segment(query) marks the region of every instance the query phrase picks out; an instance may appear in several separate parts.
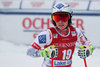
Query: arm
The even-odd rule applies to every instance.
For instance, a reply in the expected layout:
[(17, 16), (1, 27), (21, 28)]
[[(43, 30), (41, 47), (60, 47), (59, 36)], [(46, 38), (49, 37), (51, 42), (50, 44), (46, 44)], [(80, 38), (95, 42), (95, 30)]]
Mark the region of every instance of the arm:
[(93, 51), (93, 47), (91, 43), (81, 31), (77, 28), (76, 29), (77, 33), (78, 41), (80, 48), (78, 51), (78, 56), (80, 56), (80, 58), (84, 59), (85, 58), (91, 55), (92, 55)]
[(33, 57), (40, 57), (40, 50), (38, 50), (32, 47), (31, 46), (28, 50), (27, 48), (27, 55)]
[(52, 35), (50, 30), (49, 29), (47, 30), (43, 32), (42, 32), (37, 36), (32, 45), (33, 48), (40, 50), (40, 49), (44, 49), (45, 46), (50, 45), (50, 44), (52, 41)]
[(40, 50), (43, 50), (45, 45), (49, 45), (50, 44), (52, 40), (52, 36), (50, 30), (49, 29), (46, 31), (42, 32), (37, 36), (32, 45), (27, 51), (27, 55), (31, 56), (32, 57), (40, 57)]

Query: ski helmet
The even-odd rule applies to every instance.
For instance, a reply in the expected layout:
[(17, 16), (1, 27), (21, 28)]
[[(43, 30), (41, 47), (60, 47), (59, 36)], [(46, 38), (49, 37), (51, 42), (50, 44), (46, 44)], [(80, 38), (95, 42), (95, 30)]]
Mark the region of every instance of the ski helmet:
[(70, 6), (70, 5), (65, 2), (55, 2), (52, 7), (52, 13), (51, 17), (54, 25), (55, 27), (56, 25), (55, 21), (54, 21), (52, 16), (54, 13), (61, 12), (59, 13), (64, 12), (65, 12), (69, 14), (69, 18), (67, 27), (66, 27), (67, 29), (68, 25), (70, 25), (72, 23), (71, 19), (73, 11), (72, 10)]

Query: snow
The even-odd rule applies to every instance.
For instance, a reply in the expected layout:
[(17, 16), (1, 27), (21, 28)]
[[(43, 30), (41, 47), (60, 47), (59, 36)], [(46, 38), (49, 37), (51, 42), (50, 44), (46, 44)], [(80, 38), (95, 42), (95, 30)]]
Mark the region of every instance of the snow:
[[(6, 41), (2, 40), (0, 40), (0, 67), (42, 67), (43, 58), (39, 57), (41, 58), (33, 58), (29, 56), (26, 55), (26, 52), (28, 48), (28, 46), (22, 45), (17, 45), (11, 42)], [(89, 57), (86, 59), (87, 63), (87, 66), (90, 67), (98, 67), (99, 66), (100, 58), (100, 49), (95, 49), (93, 55)], [(80, 59), (77, 55), (77, 49), (76, 49), (74, 54), (73, 57), (73, 62), (72, 67), (85, 67), (84, 64), (84, 63), (83, 59)]]

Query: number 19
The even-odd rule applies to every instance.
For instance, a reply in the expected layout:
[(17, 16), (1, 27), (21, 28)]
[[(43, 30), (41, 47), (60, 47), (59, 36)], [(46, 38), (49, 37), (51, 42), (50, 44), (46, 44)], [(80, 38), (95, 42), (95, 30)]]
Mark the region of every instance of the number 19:
[(69, 59), (71, 56), (72, 51), (73, 50), (70, 49), (62, 51), (63, 53), (63, 61), (65, 59)]

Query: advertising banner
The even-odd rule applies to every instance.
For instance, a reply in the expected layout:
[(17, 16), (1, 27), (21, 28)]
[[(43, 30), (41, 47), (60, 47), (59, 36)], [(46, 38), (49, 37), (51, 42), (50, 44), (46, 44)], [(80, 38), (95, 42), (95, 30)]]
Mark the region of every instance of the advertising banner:
[[(0, 2), (0, 9), (11, 9), (16, 10), (14, 9), (25, 10), (39, 10), (37, 9), (41, 10), (45, 10), (43, 11), (48, 10), (50, 10), (52, 7), (54, 0), (6, 0), (2, 1), (2, 0)], [(86, 10), (90, 8), (91, 10), (95, 9), (96, 10), (100, 10), (100, 8), (98, 8), (98, 7), (100, 3), (100, 1), (91, 1), (91, 2), (87, 0), (88, 1), (84, 1), (78, 0), (79, 1), (75, 0), (76, 1), (72, 0), (71, 1), (69, 0), (68, 1), (66, 0), (63, 1), (65, 2), (71, 5), (71, 6), (74, 11), (78, 11), (82, 10), (80, 11)], [(60, 0), (56, 0), (58, 1)]]
[[(51, 8), (53, 4), (53, 0), (22, 0), (1, 0), (0, 3), (0, 39), (2, 39), (18, 43), (28, 44), (33, 43), (34, 40), (39, 33), (48, 28), (53, 26), (52, 21), (50, 16), (51, 12)], [(98, 30), (100, 27), (99, 25), (100, 21), (100, 7), (99, 9), (100, 1), (98, 0), (94, 1), (94, 0), (89, 1), (79, 0), (63, 0), (67, 3), (70, 4), (73, 10), (72, 25), (74, 25), (76, 27), (81, 29), (84, 34), (85, 32), (85, 34), (89, 40), (97, 46), (99, 46), (100, 42), (99, 41), (99, 37), (100, 31)]]
[(1, 0), (0, 3), (0, 9), (19, 9), (20, 5), (20, 0), (16, 1), (18, 0), (13, 1), (15, 0), (3, 0), (5, 1)]
[[(2, 35), (2, 39), (15, 42), (18, 43), (28, 44), (33, 43), (34, 40), (38, 34), (44, 30), (45, 30), (50, 27), (54, 27), (53, 26), (50, 16), (48, 15), (44, 16), (46, 15), (0, 15), (0, 18), (2, 18), (2, 20), (0, 20), (1, 21), (0, 24), (0, 35)], [(97, 46), (99, 46), (99, 37), (100, 31), (98, 29), (100, 28), (99, 24), (100, 20), (100, 16), (73, 16), (72, 21), (74, 26), (82, 30), (89, 40), (95, 44)]]

